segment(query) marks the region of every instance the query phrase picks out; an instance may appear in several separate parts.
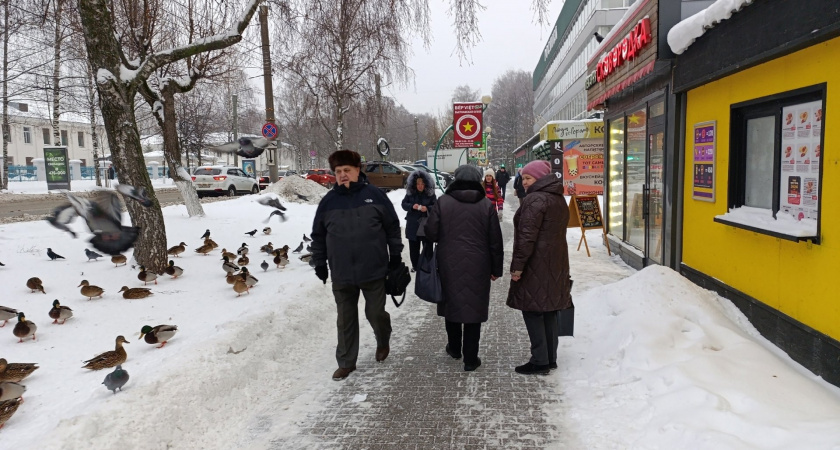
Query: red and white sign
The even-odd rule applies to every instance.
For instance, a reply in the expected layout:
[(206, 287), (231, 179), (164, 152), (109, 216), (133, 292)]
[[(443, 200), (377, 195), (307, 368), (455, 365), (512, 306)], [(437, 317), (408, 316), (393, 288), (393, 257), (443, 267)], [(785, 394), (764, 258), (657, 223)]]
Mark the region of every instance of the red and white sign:
[(271, 140), (276, 138), (278, 131), (277, 127), (274, 123), (268, 122), (263, 125), (262, 130), (262, 135), (267, 139)]
[(650, 19), (646, 16), (636, 24), (627, 36), (623, 39), (615, 46), (599, 61), (596, 71), (596, 78), (597, 82), (601, 82), (609, 75), (623, 65), (625, 61), (631, 60), (638, 56), (642, 49), (652, 42)]
[(454, 112), (453, 116), (455, 137), (454, 135), (454, 148), (475, 148), (482, 147), (482, 120), (483, 104), (480, 102), (471, 102), (467, 103), (454, 103)]

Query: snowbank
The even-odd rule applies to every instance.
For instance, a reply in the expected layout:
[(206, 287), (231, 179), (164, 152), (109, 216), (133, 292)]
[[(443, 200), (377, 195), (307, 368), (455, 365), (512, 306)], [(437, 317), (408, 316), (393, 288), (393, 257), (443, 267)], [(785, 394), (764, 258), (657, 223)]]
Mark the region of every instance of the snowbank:
[(702, 36), (706, 30), (710, 29), (719, 23), (730, 18), (732, 14), (739, 11), (753, 2), (753, 0), (717, 0), (708, 7), (694, 15), (687, 18), (678, 23), (668, 32), (667, 39), (669, 45), (672, 51), (676, 54), (681, 54), (698, 38)]
[(264, 191), (274, 193), (292, 202), (308, 204), (318, 204), (323, 197), (329, 190), (313, 181), (302, 178), (298, 176), (287, 176), (277, 182), (270, 185)]

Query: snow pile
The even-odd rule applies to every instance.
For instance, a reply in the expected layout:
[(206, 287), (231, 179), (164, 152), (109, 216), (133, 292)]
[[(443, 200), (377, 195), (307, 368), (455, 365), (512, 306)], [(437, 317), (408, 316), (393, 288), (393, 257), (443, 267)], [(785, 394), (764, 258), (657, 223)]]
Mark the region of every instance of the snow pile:
[(753, 0), (717, 0), (708, 7), (694, 15), (687, 18), (678, 23), (668, 32), (667, 39), (669, 45), (672, 51), (676, 54), (681, 54), (698, 38), (704, 34), (706, 30), (710, 29), (719, 23), (730, 18), (732, 14), (753, 3)]
[(329, 190), (313, 181), (302, 178), (298, 176), (287, 176), (277, 182), (270, 185), (264, 191), (274, 193), (292, 202), (310, 204), (318, 204), (323, 197)]

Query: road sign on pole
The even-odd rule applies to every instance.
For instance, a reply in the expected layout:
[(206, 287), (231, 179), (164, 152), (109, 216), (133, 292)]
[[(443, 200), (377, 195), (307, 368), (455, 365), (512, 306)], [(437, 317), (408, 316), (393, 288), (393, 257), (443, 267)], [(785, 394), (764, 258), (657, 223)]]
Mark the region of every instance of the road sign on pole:
[(484, 105), (480, 102), (471, 102), (467, 103), (453, 103), (454, 112), (453, 116), (454, 128), (454, 148), (467, 148), (480, 147), (482, 139), (482, 115)]
[(262, 130), (262, 134), (265, 138), (270, 140), (276, 138), (278, 133), (277, 127), (274, 123), (268, 122), (263, 125)]

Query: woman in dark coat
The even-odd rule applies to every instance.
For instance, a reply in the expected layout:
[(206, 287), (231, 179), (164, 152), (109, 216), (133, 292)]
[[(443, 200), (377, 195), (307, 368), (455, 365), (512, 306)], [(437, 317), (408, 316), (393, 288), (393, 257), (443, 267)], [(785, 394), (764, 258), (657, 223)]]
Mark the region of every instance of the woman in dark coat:
[(425, 252), (426, 240), (424, 236), (418, 236), (419, 221), (428, 216), (428, 208), (435, 204), (436, 198), (434, 183), (429, 173), (418, 170), (411, 173), (407, 179), (406, 188), (407, 193), (402, 202), (402, 208), (407, 211), (405, 232), (409, 243), (411, 267), (411, 271), (414, 272), (416, 268), (421, 248), (421, 242), (423, 245), (423, 252)]
[(503, 265), (503, 246), (501, 230), (495, 208), (485, 196), (481, 171), (473, 166), (461, 166), (454, 172), (455, 179), (444, 194), (430, 210), (429, 217), (425, 228), (427, 240), (438, 243), (437, 260), (443, 294), (445, 301), (438, 305), (438, 314), (444, 317), (448, 341), (446, 352), (455, 359), (459, 359), (463, 353), (465, 371), (473, 371), (482, 364), (478, 356), (481, 324), (488, 320), (488, 313), (491, 282), (502, 275)]
[(569, 264), (566, 231), (569, 219), (569, 209), (564, 196), (562, 181), (552, 174), (548, 161), (532, 161), (521, 170), (522, 181), (527, 193), (514, 217), (515, 234), (512, 260), (510, 269), (512, 278), (507, 301), (509, 307), (521, 310), (531, 343), (531, 357), (529, 362), (514, 369), (518, 374), (545, 374), (556, 367), (558, 338), (557, 319), (558, 311), (571, 307)]

